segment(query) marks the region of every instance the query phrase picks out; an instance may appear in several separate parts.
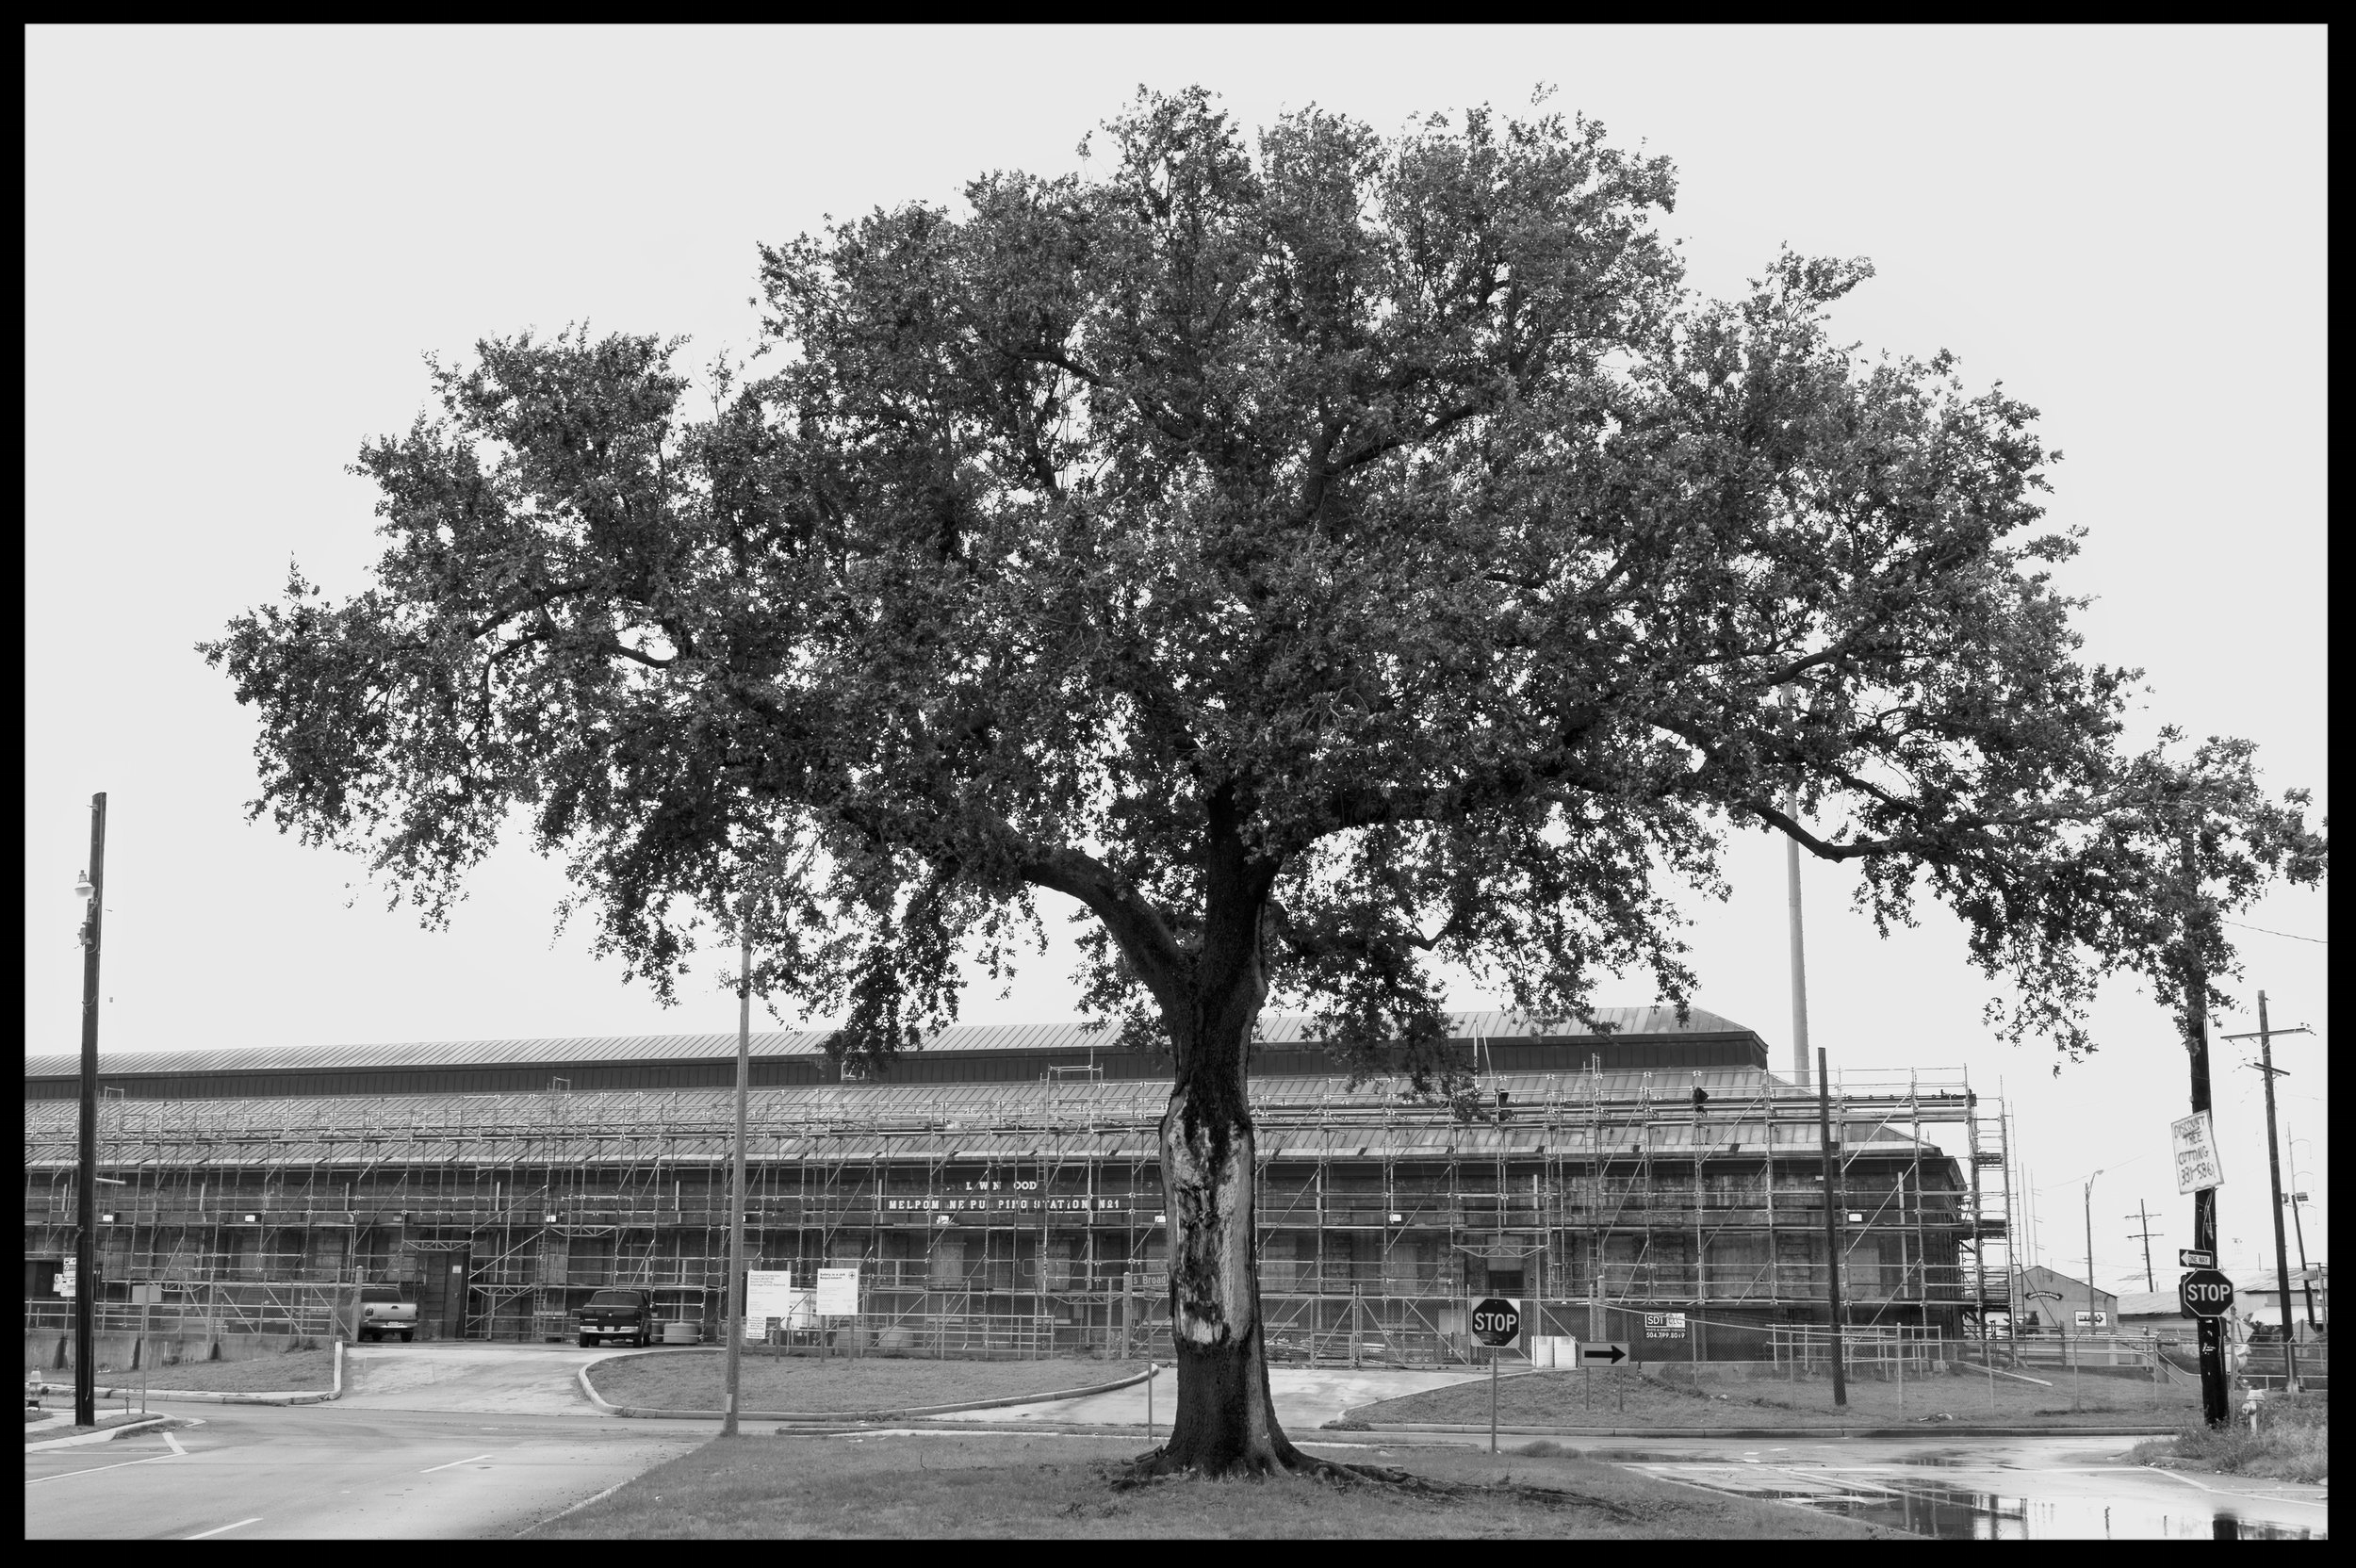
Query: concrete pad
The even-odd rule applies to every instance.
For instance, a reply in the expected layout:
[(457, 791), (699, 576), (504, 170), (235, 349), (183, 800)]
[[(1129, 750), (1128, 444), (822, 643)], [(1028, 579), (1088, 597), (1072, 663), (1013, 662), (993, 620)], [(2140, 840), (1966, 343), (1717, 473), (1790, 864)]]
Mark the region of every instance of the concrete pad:
[(456, 1412), (603, 1417), (581, 1392), (576, 1373), (584, 1365), (626, 1351), (564, 1346), (437, 1341), (407, 1345), (366, 1345), (346, 1347), (346, 1389), (339, 1405), (359, 1409)]
[[(1481, 1372), (1281, 1367), (1269, 1370), (1270, 1394), (1280, 1421), (1290, 1434), (1313, 1429), (1353, 1407), (1487, 1376)], [(954, 1418), (959, 1422), (1039, 1422), (1143, 1426), (1147, 1419), (1147, 1385), (1142, 1384), (1082, 1398), (961, 1413)], [(1166, 1426), (1176, 1408), (1176, 1373), (1167, 1366), (1153, 1381), (1153, 1413), (1157, 1425)]]

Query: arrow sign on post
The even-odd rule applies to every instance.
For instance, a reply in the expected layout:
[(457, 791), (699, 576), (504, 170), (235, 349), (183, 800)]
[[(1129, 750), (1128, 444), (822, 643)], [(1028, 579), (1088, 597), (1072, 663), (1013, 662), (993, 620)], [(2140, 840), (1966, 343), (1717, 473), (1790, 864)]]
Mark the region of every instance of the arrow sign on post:
[(1576, 1345), (1575, 1365), (1585, 1366), (1597, 1364), (1615, 1365), (1633, 1359), (1627, 1342), (1581, 1342)]
[(2185, 1268), (2211, 1268), (2215, 1266), (2216, 1260), (2214, 1252), (2206, 1250), (2180, 1249), (2178, 1254), (2180, 1266)]

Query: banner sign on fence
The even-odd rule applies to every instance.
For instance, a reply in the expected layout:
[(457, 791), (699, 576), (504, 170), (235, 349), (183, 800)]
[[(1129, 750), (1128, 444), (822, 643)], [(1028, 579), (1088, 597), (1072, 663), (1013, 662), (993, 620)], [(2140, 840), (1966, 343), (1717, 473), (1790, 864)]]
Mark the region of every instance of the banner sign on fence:
[(1687, 1316), (1681, 1313), (1648, 1313), (1644, 1315), (1644, 1338), (1685, 1338), (1688, 1332)]
[(853, 1316), (859, 1314), (859, 1269), (855, 1266), (841, 1268), (822, 1268), (817, 1271), (815, 1309), (820, 1316)]
[(2222, 1184), (2221, 1164), (2217, 1155), (2212, 1112), (2202, 1111), (2171, 1122), (2171, 1134), (2180, 1195), (2217, 1188)]

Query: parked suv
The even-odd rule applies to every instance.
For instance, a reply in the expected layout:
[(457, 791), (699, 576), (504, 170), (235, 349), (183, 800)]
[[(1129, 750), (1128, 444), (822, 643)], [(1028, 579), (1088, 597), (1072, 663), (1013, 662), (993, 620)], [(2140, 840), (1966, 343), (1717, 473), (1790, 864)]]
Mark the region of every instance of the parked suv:
[(640, 1290), (612, 1289), (597, 1291), (580, 1313), (579, 1343), (584, 1348), (610, 1339), (620, 1339), (645, 1348), (651, 1342), (654, 1322), (650, 1294)]
[(417, 1321), (416, 1303), (403, 1299), (398, 1286), (385, 1285), (363, 1285), (361, 1289), (361, 1314), (357, 1336), (364, 1341), (379, 1341), (395, 1332), (402, 1343), (413, 1341)]

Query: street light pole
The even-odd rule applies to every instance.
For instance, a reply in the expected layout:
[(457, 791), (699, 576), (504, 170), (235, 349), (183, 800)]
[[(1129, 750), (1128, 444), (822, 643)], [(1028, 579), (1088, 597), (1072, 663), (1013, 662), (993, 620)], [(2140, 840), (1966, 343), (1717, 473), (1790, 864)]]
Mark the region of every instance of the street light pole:
[(1837, 1159), (1831, 1135), (1826, 1052), (1818, 1048), (1817, 1076), (1827, 1244), (1827, 1299), (1830, 1327), (1831, 1369), (1835, 1407), (1846, 1407), (1845, 1369), (1843, 1364), (1842, 1320), (1843, 1311), (1840, 1282), (1840, 1205)]
[[(2086, 1253), (2087, 1327), (2089, 1340), (2100, 1317), (2097, 1302), (2091, 1225), (2091, 1192), (2095, 1180), (2103, 1171), (2097, 1169), (2086, 1177), (2083, 1186), (2084, 1217)], [(2073, 1403), (2077, 1402), (2082, 1384), (2082, 1370), (2073, 1380)], [(2082, 1367), (2086, 1349), (2082, 1344), (2079, 1359)]]
[(96, 1219), (97, 1088), (101, 945), (104, 905), (104, 861), (106, 794), (103, 791), (92, 795), (90, 863), (87, 873), (88, 908), (81, 939), (85, 951), (76, 1214), (77, 1228), (74, 1315), (74, 1424), (83, 1427), (95, 1426), (94, 1315), (97, 1290)]
[(751, 985), (750, 900), (745, 901), (746, 924), (742, 939), (740, 980), (740, 1028), (736, 1070), (735, 1121), (730, 1194), (730, 1238), (726, 1315), (726, 1392), (722, 1436), (739, 1436), (739, 1401), (744, 1298), (746, 1284), (744, 1254), (745, 1154), (749, 1067), (749, 1034)]

